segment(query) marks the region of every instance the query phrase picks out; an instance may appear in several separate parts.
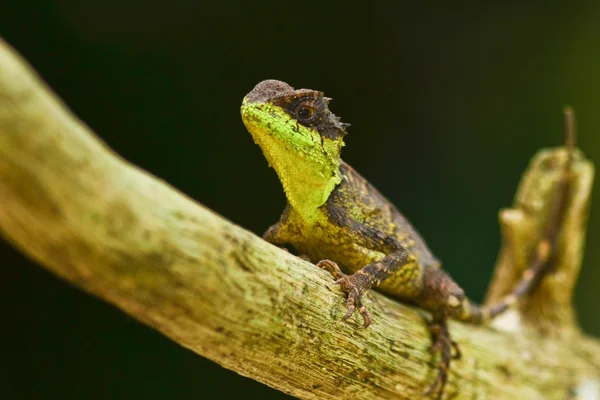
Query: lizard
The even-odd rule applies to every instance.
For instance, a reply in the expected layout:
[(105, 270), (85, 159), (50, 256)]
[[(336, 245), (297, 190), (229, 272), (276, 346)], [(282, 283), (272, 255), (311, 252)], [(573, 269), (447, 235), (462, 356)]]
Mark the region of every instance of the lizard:
[(440, 354), (437, 377), (423, 395), (439, 397), (443, 395), (451, 360), (460, 357), (459, 347), (451, 338), (447, 323), (448, 318), (475, 324), (484, 324), (516, 304), (533, 289), (546, 270), (555, 248), (561, 220), (567, 206), (569, 189), (569, 179), (574, 149), (573, 129), (567, 129), (568, 147), (564, 161), (564, 177), (556, 186), (556, 200), (544, 232), (531, 258), (530, 264), (512, 291), (495, 304), (482, 306), (470, 301), (464, 291), (441, 267), (441, 263), (433, 254), (419, 233), (391, 202), (340, 157), (349, 124), (344, 123), (329, 110), (329, 99), (320, 91), (305, 89), (296, 90), (285, 82), (265, 79), (243, 98), (241, 109), (243, 123), (261, 149), (270, 166), (274, 168), (282, 184), (287, 200), (287, 205), (279, 221), (262, 235), (265, 240), (280, 247), (291, 246), (300, 254), (330, 272), (347, 297), (347, 311), (342, 319), (347, 320), (357, 311), (363, 318), (365, 328), (371, 324), (372, 318), (362, 300), (366, 292), (372, 288), (405, 302), (411, 303), (431, 313), (429, 327), (432, 337), (432, 352)]

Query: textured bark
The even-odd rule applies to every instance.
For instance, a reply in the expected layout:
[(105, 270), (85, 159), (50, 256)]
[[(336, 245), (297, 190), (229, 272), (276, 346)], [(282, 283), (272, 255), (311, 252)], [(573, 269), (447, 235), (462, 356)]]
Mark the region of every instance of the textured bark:
[[(428, 351), (430, 340), (421, 312), (373, 292), (366, 300), (376, 322), (368, 329), (358, 329), (362, 321), (353, 317), (349, 322), (339, 322), (346, 309), (340, 292), (328, 274), (266, 242), (208, 210), (156, 178), (122, 160), (96, 138), (82, 122), (76, 119), (6, 44), (0, 43), (0, 234), (37, 262), (72, 284), (107, 301), (185, 347), (232, 370), (290, 394), (307, 399), (417, 399), (435, 376), (434, 361)], [(480, 328), (452, 322), (450, 327), (463, 352), (463, 359), (452, 364), (447, 399), (539, 399), (596, 398), (600, 389), (600, 345), (569, 325), (569, 340), (532, 329)], [(572, 227), (583, 238), (585, 223)], [(571, 257), (578, 265), (581, 249)]]

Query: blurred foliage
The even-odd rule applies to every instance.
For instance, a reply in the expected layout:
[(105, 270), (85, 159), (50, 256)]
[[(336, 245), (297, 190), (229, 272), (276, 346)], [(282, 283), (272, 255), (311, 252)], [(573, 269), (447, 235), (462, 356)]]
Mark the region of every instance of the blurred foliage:
[[(258, 81), (268, 78), (283, 79), (294, 86), (318, 89), (333, 97), (332, 110), (352, 125), (343, 157), (394, 201), (419, 229), (447, 269), (475, 300), (482, 299), (499, 246), (497, 210), (510, 204), (521, 172), (536, 149), (562, 143), (562, 105), (571, 104), (577, 110), (580, 147), (597, 163), (600, 159), (600, 73), (600, 2), (556, 2), (538, 6), (500, 2), (474, 3), (470, 8), (447, 2), (356, 2), (204, 2), (196, 0), (87, 0), (20, 0), (0, 3), (0, 34), (21, 52), (77, 115), (121, 155), (153, 173), (238, 224), (259, 233), (277, 219), (285, 200), (275, 175), (242, 126), (238, 112), (241, 99)], [(274, 400), (286, 396), (226, 370), (179, 347), (106, 304), (71, 288), (1, 242), (0, 259), (5, 264), (0, 309), (8, 324), (1, 345), (0, 398), (15, 399), (157, 399), (238, 398), (242, 395)], [(600, 196), (596, 185), (586, 254), (576, 302), (582, 325), (588, 332), (600, 336), (600, 322), (595, 315), (600, 278), (600, 247), (594, 244), (600, 239)]]

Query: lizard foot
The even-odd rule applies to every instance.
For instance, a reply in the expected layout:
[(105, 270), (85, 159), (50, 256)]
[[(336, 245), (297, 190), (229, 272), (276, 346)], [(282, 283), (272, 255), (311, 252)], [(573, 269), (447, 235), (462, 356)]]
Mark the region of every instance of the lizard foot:
[(432, 336), (433, 344), (431, 348), (432, 353), (441, 353), (441, 359), (438, 365), (438, 375), (435, 381), (424, 394), (427, 397), (438, 399), (440, 399), (443, 394), (447, 380), (449, 367), (452, 359), (460, 359), (461, 355), (460, 350), (456, 342), (452, 341), (450, 337), (446, 322), (444, 319), (435, 320), (429, 326)]
[(357, 279), (356, 274), (350, 275), (343, 273), (337, 264), (330, 260), (322, 260), (317, 263), (317, 266), (328, 271), (336, 279), (335, 283), (339, 285), (342, 290), (347, 294), (347, 312), (342, 318), (343, 321), (351, 317), (356, 309), (358, 309), (358, 311), (363, 318), (364, 323), (362, 327), (366, 328), (372, 323), (372, 317), (362, 302), (362, 296), (364, 293), (364, 285), (360, 279)]

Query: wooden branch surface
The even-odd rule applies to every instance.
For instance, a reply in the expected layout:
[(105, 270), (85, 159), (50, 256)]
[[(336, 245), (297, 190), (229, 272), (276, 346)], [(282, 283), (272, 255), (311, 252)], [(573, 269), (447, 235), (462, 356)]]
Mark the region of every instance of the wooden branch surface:
[[(201, 206), (158, 179), (120, 159), (77, 120), (7, 45), (0, 42), (0, 234), (43, 266), (73, 284), (109, 302), (187, 348), (241, 374), (303, 399), (418, 399), (436, 374), (429, 349), (430, 339), (421, 313), (374, 292), (366, 299), (376, 322), (368, 329), (357, 329), (362, 322), (354, 317), (348, 322), (339, 322), (345, 311), (341, 293), (327, 273), (273, 246)], [(451, 330), (462, 349), (463, 359), (453, 363), (446, 398), (463, 399), (567, 399), (600, 382), (600, 344), (583, 336), (567, 342), (526, 333), (513, 333), (452, 323)]]

